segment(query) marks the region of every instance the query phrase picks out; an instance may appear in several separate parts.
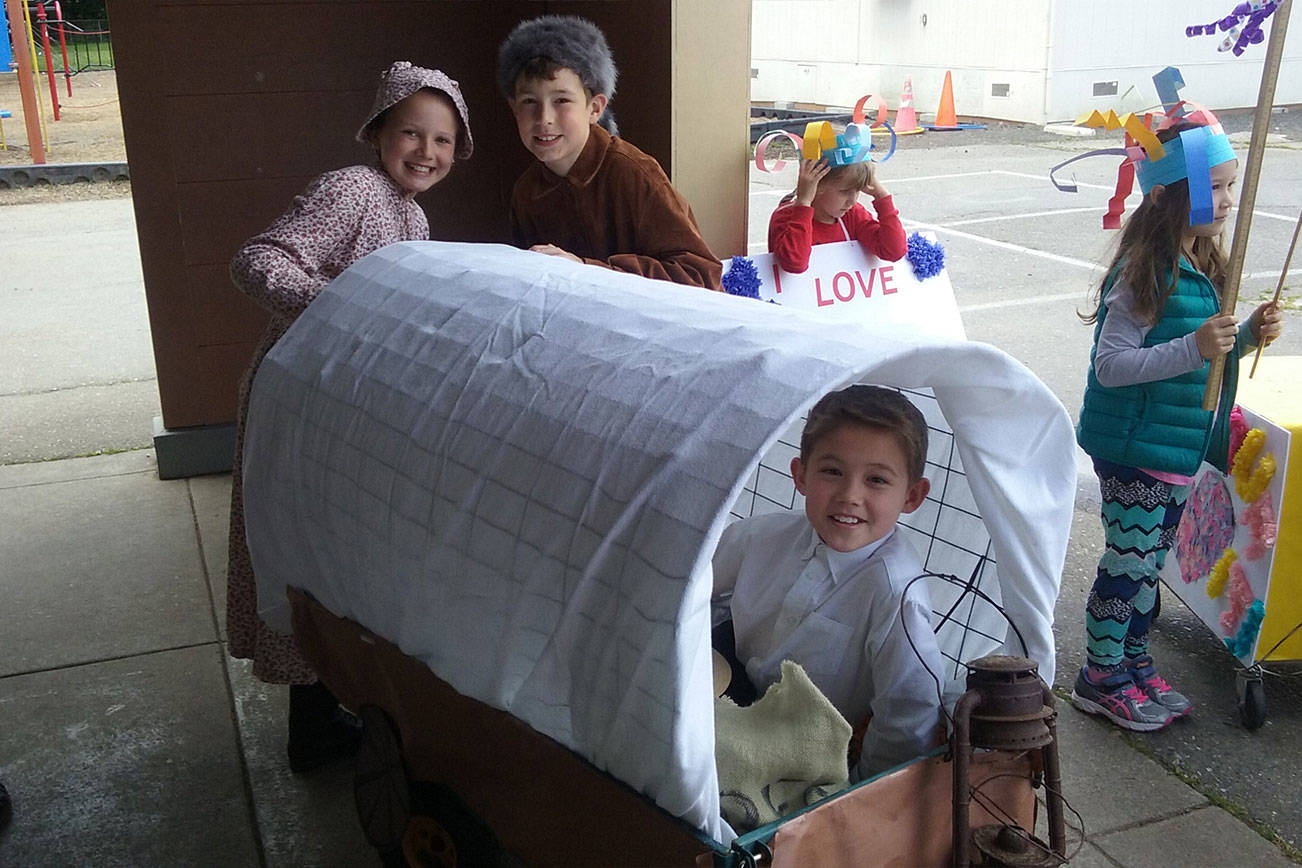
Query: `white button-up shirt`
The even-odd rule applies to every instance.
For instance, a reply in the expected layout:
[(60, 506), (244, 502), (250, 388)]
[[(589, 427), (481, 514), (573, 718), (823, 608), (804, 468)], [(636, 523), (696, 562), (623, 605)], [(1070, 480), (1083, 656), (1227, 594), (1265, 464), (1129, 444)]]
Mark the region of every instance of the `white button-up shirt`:
[(933, 633), (929, 595), (922, 581), (905, 586), (924, 571), (909, 543), (893, 531), (880, 541), (845, 554), (827, 549), (802, 513), (771, 513), (736, 522), (725, 529), (713, 559), (714, 581), (713, 603), (715, 623), (733, 619), (737, 656), (760, 693), (778, 679), (782, 659), (793, 659), (855, 728), (871, 714), (856, 778), (868, 777), (925, 753), (936, 745), (941, 702), (936, 681), (944, 671)]

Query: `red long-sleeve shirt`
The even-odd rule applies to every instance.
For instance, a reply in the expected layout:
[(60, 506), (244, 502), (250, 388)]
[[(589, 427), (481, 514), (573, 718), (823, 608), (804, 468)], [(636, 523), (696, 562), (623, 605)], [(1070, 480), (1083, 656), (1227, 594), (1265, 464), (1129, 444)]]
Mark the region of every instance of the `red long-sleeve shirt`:
[(807, 269), (812, 245), (852, 240), (858, 240), (868, 252), (886, 261), (897, 261), (907, 253), (907, 239), (892, 197), (885, 196), (872, 201), (877, 214), (876, 220), (861, 203), (856, 203), (838, 222), (824, 223), (814, 220), (814, 208), (793, 203), (777, 208), (771, 216), (768, 237), (768, 247), (782, 269), (790, 273), (802, 273)]

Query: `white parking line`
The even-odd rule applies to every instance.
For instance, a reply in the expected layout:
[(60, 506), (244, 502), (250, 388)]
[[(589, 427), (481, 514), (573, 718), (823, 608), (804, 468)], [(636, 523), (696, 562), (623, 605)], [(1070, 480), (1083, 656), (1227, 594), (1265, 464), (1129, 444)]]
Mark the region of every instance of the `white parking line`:
[[(991, 173), (1031, 179), (1050, 183), (1047, 170), (1042, 174), (1036, 174), (1012, 171), (1013, 170), (994, 169)], [(1077, 181), (1073, 179), (1072, 183), (1076, 184), (1080, 187), (1087, 187), (1093, 189), (1115, 191), (1115, 183), (1108, 185), (1103, 185)]]
[(924, 229), (966, 239), (1020, 253), (1091, 270), (1103, 271), (1106, 267), (1097, 263), (1064, 256), (1028, 247), (957, 230), (941, 225), (908, 220), (902, 220), (904, 227), (914, 229)]
[(939, 225), (949, 227), (1012, 220), (1077, 213), (1099, 211), (1098, 205), (1097, 206), (1083, 207), (1035, 212), (1018, 213), (992, 216), (988, 217), (951, 221)]
[(1088, 304), (1088, 294), (1081, 292), (1074, 292), (1037, 296), (1029, 298), (1011, 299), (992, 302), (959, 306), (960, 313), (964, 313), (1019, 306), (1039, 304), (1075, 299)]
[(987, 175), (996, 173), (1000, 170), (984, 170), (973, 172), (942, 174), (926, 176), (919, 176), (889, 179), (891, 184), (947, 179), (971, 177)]

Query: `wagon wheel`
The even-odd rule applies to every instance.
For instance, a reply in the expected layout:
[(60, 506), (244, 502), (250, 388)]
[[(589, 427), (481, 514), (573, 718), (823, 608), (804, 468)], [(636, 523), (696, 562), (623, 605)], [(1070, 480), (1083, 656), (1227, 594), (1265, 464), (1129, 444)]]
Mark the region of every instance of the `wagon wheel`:
[(431, 817), (418, 815), (411, 817), (402, 840), (402, 852), (406, 865), (415, 868), (456, 868), (458, 863), (456, 846), (452, 837), (440, 822)]
[(359, 715), (363, 723), (363, 733), (356, 760), (354, 792), (357, 811), (365, 837), (382, 855), (395, 854), (400, 851), (410, 815), (410, 792), (403, 762), (399, 736), (386, 713), (374, 704), (362, 707)]
[(1250, 731), (1258, 729), (1264, 724), (1267, 714), (1267, 707), (1264, 689), (1264, 685), (1259, 667), (1236, 672), (1236, 684), (1238, 695), (1238, 709), (1242, 723)]

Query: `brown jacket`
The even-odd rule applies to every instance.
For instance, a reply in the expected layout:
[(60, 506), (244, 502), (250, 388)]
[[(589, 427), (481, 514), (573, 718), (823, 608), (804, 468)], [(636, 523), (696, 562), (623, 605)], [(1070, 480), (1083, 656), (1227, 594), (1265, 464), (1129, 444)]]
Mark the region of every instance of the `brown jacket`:
[(566, 177), (559, 177), (537, 161), (516, 182), (511, 199), (511, 225), (515, 242), (522, 247), (550, 243), (581, 257), (588, 263), (659, 279), (720, 290), (722, 267), (701, 236), (689, 204), (673, 187), (656, 160), (622, 139), (611, 137), (602, 127), (593, 124), (586, 145)]

